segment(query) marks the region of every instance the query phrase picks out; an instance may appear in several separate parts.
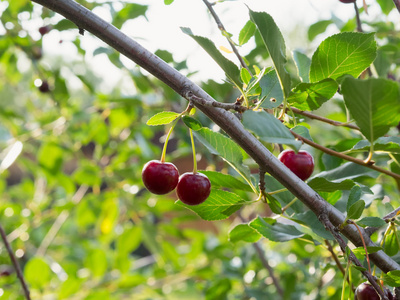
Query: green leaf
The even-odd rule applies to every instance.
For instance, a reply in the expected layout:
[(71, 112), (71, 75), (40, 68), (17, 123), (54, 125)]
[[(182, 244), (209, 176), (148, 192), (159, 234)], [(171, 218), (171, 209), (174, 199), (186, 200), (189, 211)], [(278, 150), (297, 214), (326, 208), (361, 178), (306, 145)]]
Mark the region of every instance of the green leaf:
[(313, 140), (309, 132), (309, 129), (306, 127), (301, 125), (297, 125), (291, 129), (294, 132), (307, 139), (311, 141), (313, 141)]
[(271, 70), (262, 77), (259, 83), (262, 90), (260, 97), (263, 102), (261, 106), (264, 108), (272, 109), (278, 107), (283, 102), (284, 98), (281, 86), (275, 70)]
[(269, 53), (273, 63), (278, 76), (281, 87), (286, 98), (289, 95), (291, 86), (291, 81), (289, 73), (285, 70), (286, 58), (286, 48), (284, 39), (278, 27), (271, 16), (264, 12), (256, 12), (249, 10), (251, 20), (255, 23), (260, 33), (264, 43)]
[[(324, 103), (333, 97), (337, 91), (338, 85), (335, 80), (329, 78), (318, 82), (312, 83), (301, 83), (294, 88), (293, 91), (294, 95), (298, 94), (298, 93), (302, 94), (300, 100), (292, 95), (288, 98), (288, 102), (293, 106), (301, 110), (311, 111), (320, 108), (323, 103)], [(304, 96), (307, 95), (307, 98)]]
[(397, 235), (395, 230), (392, 229), (385, 239), (384, 250), (385, 253), (390, 256), (394, 256), (399, 251), (399, 247), (397, 239), (398, 239)]
[(383, 273), (383, 280), (385, 283), (386, 284), (392, 287), (400, 287), (400, 270), (392, 270), (394, 271), (389, 271), (387, 274)]
[(95, 249), (90, 252), (86, 258), (85, 263), (85, 267), (86, 267), (92, 272), (93, 276), (98, 277), (100, 277), (104, 275), (107, 269), (107, 265), (108, 265), (105, 251), (101, 249)]
[(254, 243), (258, 241), (261, 237), (261, 235), (247, 224), (240, 224), (236, 226), (229, 232), (229, 241), (234, 243), (240, 241), (248, 242), (250, 243)]
[(334, 22), (331, 20), (321, 20), (311, 25), (308, 30), (308, 37), (309, 41), (312, 41), (318, 35), (325, 32), (328, 26)]
[[(352, 249), (352, 251), (361, 262), (364, 258), (366, 254), (365, 252), (365, 248), (363, 247), (359, 247)], [(368, 254), (376, 253), (377, 252), (383, 250), (382, 247), (374, 246), (368, 246), (367, 249)]]
[(66, 19), (62, 19), (62, 20), (57, 23), (58, 24), (53, 25), (53, 29), (55, 29), (61, 31), (71, 29), (75, 29), (77, 28), (76, 24), (71, 21)]
[(333, 182), (342, 181), (346, 179), (354, 179), (367, 176), (368, 177), (376, 178), (379, 174), (378, 172), (357, 164), (348, 162), (334, 169), (327, 171), (322, 172), (313, 177), (322, 177), (328, 180)]
[(243, 157), (241, 148), (234, 142), (229, 138), (225, 136), (220, 133), (214, 132), (208, 128), (203, 127), (203, 128), (197, 131), (193, 132), (195, 136), (203, 145), (207, 147), (209, 151), (213, 154), (220, 156), (227, 161), (237, 168), (241, 173), (244, 176), (250, 181), (250, 173), (248, 167), (244, 166), (242, 161)]
[(314, 233), (321, 237), (325, 239), (332, 240), (334, 240), (334, 238), (330, 232), (325, 229), (325, 228), (320, 221), (319, 221), (317, 216), (311, 211), (307, 211), (303, 213), (298, 213), (293, 216), (292, 215), (292, 220), (300, 224), (308, 226)]
[(102, 184), (101, 183), (101, 172), (100, 167), (94, 164), (94, 163), (87, 162), (81, 164), (80, 168), (79, 168), (73, 173), (73, 177), (76, 182), (81, 185), (83, 184), (91, 186), (98, 185)]
[(112, 23), (115, 27), (120, 28), (121, 28), (124, 23), (128, 20), (132, 20), (140, 16), (145, 16), (146, 12), (147, 12), (148, 6), (146, 5), (142, 5), (134, 3), (127, 3), (124, 8), (121, 9), (113, 19)]
[(194, 206), (190, 206), (178, 201), (176, 203), (189, 209), (193, 211), (203, 219), (209, 221), (222, 220), (227, 218), (241, 208), (245, 201), (240, 197), (236, 194), (229, 192), (221, 190), (212, 189), (210, 194), (206, 201), (198, 205)]
[(242, 121), (246, 129), (250, 130), (260, 137), (259, 138), (266, 142), (270, 143), (274, 143), (290, 145), (297, 149), (301, 146), (301, 142), (297, 141), (294, 137), (290, 132), (288, 128), (272, 115), (264, 111), (257, 111), (247, 110), (243, 115)]
[(293, 57), (295, 64), (296, 65), (298, 74), (302, 82), (304, 82), (308, 83), (309, 81), (309, 74), (310, 70), (311, 60), (309, 57), (302, 53), (298, 51), (293, 51)]
[(177, 119), (180, 115), (179, 113), (167, 111), (162, 112), (158, 113), (157, 114), (153, 116), (148, 120), (146, 124), (150, 126), (163, 125), (168, 124), (172, 122)]
[(340, 181), (341, 180), (334, 182), (328, 181), (327, 179), (320, 177), (313, 177), (308, 183), (309, 186), (316, 191), (321, 192), (333, 192), (339, 190), (349, 190), (353, 187), (355, 183), (352, 180), (348, 179)]
[(28, 261), (24, 268), (24, 276), (26, 280), (27, 280), (29, 284), (38, 289), (43, 288), (49, 284), (51, 277), (51, 270), (48, 264), (41, 258), (37, 257), (34, 257)]
[(241, 78), (243, 82), (244, 82), (247, 86), (252, 78), (252, 76), (246, 68), (241, 68), (240, 73)]
[(367, 80), (361, 80), (350, 77), (346, 77), (343, 82), (341, 88), (346, 105), (363, 135), (371, 142), (387, 133), (390, 128), (397, 125), (400, 120), (400, 88), (398, 83), (390, 80), (379, 78), (371, 78)]
[(164, 4), (167, 5), (169, 5), (173, 3), (175, 1), (173, 0), (164, 0)]
[(247, 43), (252, 36), (254, 35), (256, 28), (255, 24), (251, 21), (249, 20), (241, 30), (239, 34), (239, 45), (243, 45)]
[(378, 217), (365, 217), (358, 221), (357, 220), (357, 224), (364, 227), (368, 226), (371, 227), (381, 227), (387, 224), (386, 223), (386, 222), (382, 219)]
[(231, 61), (224, 57), (216, 47), (214, 43), (207, 38), (195, 35), (192, 32), (189, 28), (181, 28), (184, 33), (190, 36), (205, 50), (224, 71), (226, 75), (237, 87), (241, 87), (242, 83), (240, 77), (240, 73), (238, 67)]
[(395, 8), (394, 2), (391, 0), (377, 0), (377, 1), (381, 8), (383, 13), (386, 15), (387, 15), (391, 12), (393, 8)]
[(45, 143), (40, 147), (38, 155), (38, 158), (40, 166), (44, 168), (48, 171), (54, 174), (56, 174), (61, 168), (62, 167), (64, 151), (63, 150), (59, 145), (49, 142), (51, 143)]
[(280, 223), (278, 223), (274, 220), (266, 218), (262, 218), (259, 216), (248, 224), (263, 236), (268, 239), (272, 241), (279, 242), (284, 242), (304, 236), (304, 233), (297, 230), (297, 228), (292, 225), (288, 225)]
[(195, 131), (197, 131), (201, 129), (203, 127), (201, 123), (197, 120), (191, 117), (187, 116), (183, 116), (183, 118), (182, 119), (186, 126), (190, 128)]
[(266, 197), (267, 203), (269, 206), (272, 212), (274, 212), (276, 214), (280, 214), (282, 213), (282, 209), (280, 203), (271, 195), (267, 193), (266, 192)]
[(362, 191), (360, 186), (358, 185), (354, 185), (351, 189), (350, 193), (348, 198), (346, 211), (348, 212), (351, 206), (355, 203), (361, 199)]
[(251, 187), (247, 184), (236, 178), (228, 174), (224, 174), (219, 172), (211, 171), (203, 171), (203, 170), (198, 172), (202, 173), (208, 177), (213, 187), (221, 187), (225, 188), (236, 189), (245, 191), (252, 192), (252, 191)]
[(137, 249), (137, 248), (140, 244), (142, 240), (141, 238), (142, 234), (142, 232), (141, 227), (136, 226), (129, 228), (125, 229), (123, 233), (117, 238), (116, 244), (116, 248), (120, 254), (127, 255), (131, 252)]
[(205, 291), (205, 300), (223, 299), (227, 299), (227, 295), (230, 290), (232, 289), (232, 285), (231, 281), (227, 278), (223, 278), (221, 279), (217, 279), (216, 281), (212, 282), (211, 286)]
[[(377, 139), (374, 143), (374, 152), (384, 152), (391, 153), (400, 154), (400, 137), (396, 136), (391, 136), (387, 137), (385, 136)], [(352, 147), (351, 151), (368, 151), (370, 148), (371, 143), (370, 142), (366, 140), (362, 140)]]
[(363, 211), (365, 208), (365, 203), (363, 200), (359, 200), (352, 205), (351, 205), (348, 211), (347, 218), (350, 219), (357, 219), (362, 215)]
[(310, 82), (317, 82), (327, 78), (331, 78), (336, 79), (343, 75), (348, 74), (357, 77), (373, 62), (376, 56), (376, 43), (374, 39), (374, 33), (367, 34), (354, 32), (344, 32), (329, 37), (321, 43), (313, 55), (310, 70)]

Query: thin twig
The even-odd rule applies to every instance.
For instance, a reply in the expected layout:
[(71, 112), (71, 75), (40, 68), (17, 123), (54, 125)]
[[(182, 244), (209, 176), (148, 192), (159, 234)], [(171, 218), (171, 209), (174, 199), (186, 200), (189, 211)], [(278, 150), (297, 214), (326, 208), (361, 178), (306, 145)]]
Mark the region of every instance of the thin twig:
[(354, 7), (356, 15), (357, 29), (358, 32), (363, 32), (361, 21), (358, 9), (356, 2), (355, 0), (354, 2)]
[[(292, 107), (291, 108), (291, 109), (294, 113), (302, 115), (311, 119), (313, 119), (327, 123), (335, 126), (346, 127), (360, 131), (359, 130), (361, 129), (357, 126), (352, 124), (344, 123), (337, 121), (336, 121), (319, 116), (306, 111), (303, 111), (299, 109)], [(284, 107), (281, 104), (280, 108)], [(290, 108), (285, 109), (288, 111), (289, 109)]]
[(257, 253), (263, 265), (268, 271), (271, 278), (281, 298), (284, 299), (284, 292), (277, 278), (275, 277), (273, 269), (270, 265), (265, 257), (265, 255), (260, 246), (257, 242), (252, 244)]
[(187, 90), (183, 92), (186, 99), (202, 106), (215, 107), (221, 108), (230, 111), (228, 110), (233, 110), (241, 113), (247, 110), (247, 108), (241, 104), (241, 100), (240, 102), (238, 98), (235, 103), (224, 103), (216, 101), (210, 101), (195, 95), (188, 89)]
[[(274, 270), (273, 269), (270, 265), (263, 252), (260, 245), (257, 242), (252, 244), (257, 253), (263, 265), (267, 270), (278, 292), (282, 299), (284, 299), (284, 292), (278, 280), (274, 274)], [(241, 220), (243, 222), (248, 223), (248, 222), (239, 212), (238, 216)]]
[(26, 299), (28, 300), (32, 299), (30, 297), (30, 293), (22, 272), (18, 262), (8, 241), (7, 238), (6, 234), (2, 226), (0, 224), (0, 234), (8, 252), (10, 258), (13, 264), (17, 274), (17, 276), (19, 279)]
[[(364, 267), (354, 254), (348, 247), (346, 243), (343, 239), (342, 237), (334, 226), (330, 221), (326, 213), (324, 213), (319, 216), (320, 221), (324, 224), (325, 228), (332, 234), (337, 242), (338, 242), (341, 249), (344, 254), (346, 253), (346, 249), (349, 249), (349, 257), (354, 264), (359, 267), (364, 268)], [(374, 277), (371, 273), (365, 270), (360, 272), (364, 273), (363, 274), (368, 280), (374, 288), (376, 292), (380, 295), (381, 299), (388, 300), (388, 298), (386, 297), (384, 292), (379, 285)]]
[[(44, 256), (44, 255), (47, 250), (47, 249), (51, 244), (64, 223), (68, 219), (69, 215), (70, 214), (68, 210), (63, 210), (58, 216), (42, 241), (39, 247), (36, 252), (37, 257), (38, 256)], [(81, 185), (71, 199), (74, 204), (78, 204), (83, 197), (86, 193), (89, 187), (85, 185)]]
[[(332, 257), (334, 260), (337, 266), (343, 275), (345, 275), (345, 270), (339, 260), (335, 252), (334, 251), (332, 246), (328, 240), (325, 240), (325, 243), (327, 246), (328, 251), (331, 253)], [(348, 277), (347, 280), (349, 281)]]
[[(209, 10), (215, 21), (220, 31), (225, 35), (226, 31), (220, 19), (216, 13), (213, 7), (213, 4), (212, 4), (206, 0), (203, 0), (203, 1)], [(227, 39), (233, 51), (239, 60), (242, 67), (246, 69), (251, 75), (252, 73), (240, 54), (239, 53), (236, 47), (228, 37)]]
[(325, 147), (313, 142), (312, 141), (305, 138), (292, 131), (290, 132), (298, 139), (309, 145), (330, 155), (341, 158), (343, 159), (369, 168), (392, 177), (397, 181), (399, 181), (400, 179), (400, 175), (382, 168), (376, 166), (376, 165), (372, 164), (372, 161), (366, 164), (363, 160), (352, 157), (335, 151), (331, 149)]

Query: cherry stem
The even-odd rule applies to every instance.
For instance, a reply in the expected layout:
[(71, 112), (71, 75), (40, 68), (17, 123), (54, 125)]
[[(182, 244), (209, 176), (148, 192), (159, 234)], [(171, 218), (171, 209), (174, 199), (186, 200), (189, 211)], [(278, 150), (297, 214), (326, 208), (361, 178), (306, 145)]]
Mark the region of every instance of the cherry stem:
[(282, 213), (283, 213), (292, 205), (297, 201), (297, 197), (295, 198), (285, 206), (282, 208)]
[(347, 278), (349, 274), (349, 270), (350, 268), (351, 262), (350, 258), (348, 258), (345, 272), (345, 280), (343, 280), (342, 288), (341, 299), (341, 300), (345, 300), (345, 294), (346, 278)]
[(283, 188), (275, 191), (269, 192), (267, 193), (270, 195), (272, 195), (287, 191), (287, 188)]
[(194, 142), (193, 133), (191, 128), (189, 128), (191, 141), (192, 146), (193, 158), (193, 174), (196, 174), (197, 172), (197, 162), (196, 157), (195, 146)]
[(169, 130), (165, 141), (164, 144), (162, 152), (162, 156), (161, 157), (160, 162), (163, 163), (165, 162), (165, 158), (166, 154), (167, 146), (169, 139), (176, 124), (179, 119), (179, 117), (174, 121), (173, 122), (171, 128)]

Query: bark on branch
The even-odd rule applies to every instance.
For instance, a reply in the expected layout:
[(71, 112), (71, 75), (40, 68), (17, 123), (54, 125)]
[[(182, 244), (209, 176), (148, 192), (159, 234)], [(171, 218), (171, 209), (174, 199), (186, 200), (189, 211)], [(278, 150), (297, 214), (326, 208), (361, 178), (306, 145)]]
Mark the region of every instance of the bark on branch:
[[(183, 75), (137, 43), (125, 34), (84, 7), (72, 0), (31, 0), (62, 15), (76, 24), (80, 28), (93, 34), (155, 76), (184, 97), (187, 96), (188, 89), (196, 96), (209, 102), (216, 101), (198, 86)], [(335, 228), (344, 222), (345, 217), (341, 212), (321, 198), (318, 194), (283, 165), (266, 147), (244, 128), (241, 122), (232, 113), (220, 108), (212, 106), (203, 106), (192, 97), (191, 101), (206, 115), (222, 129), (256, 161), (259, 165), (274, 177), (318, 216), (325, 213)], [(400, 270), (400, 266), (382, 251), (369, 255), (374, 263), (383, 271)], [(353, 226), (347, 226), (340, 232), (357, 246), (363, 246), (357, 229)], [(373, 246), (374, 244), (366, 233), (362, 231), (367, 246)]]

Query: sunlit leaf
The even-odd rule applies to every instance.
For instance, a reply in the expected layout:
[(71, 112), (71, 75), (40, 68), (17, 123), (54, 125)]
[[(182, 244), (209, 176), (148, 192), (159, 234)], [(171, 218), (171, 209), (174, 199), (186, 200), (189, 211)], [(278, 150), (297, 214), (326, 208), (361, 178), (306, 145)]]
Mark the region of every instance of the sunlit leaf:
[(222, 220), (227, 218), (241, 208), (245, 202), (242, 198), (237, 195), (233, 193), (221, 190), (212, 189), (212, 190), (208, 198), (202, 203), (198, 205), (194, 206), (186, 205), (179, 201), (176, 203), (187, 208), (193, 211), (203, 219), (210, 221), (218, 220)]
[(329, 37), (321, 43), (313, 55), (310, 70), (310, 82), (316, 82), (328, 78), (336, 79), (343, 75), (348, 74), (357, 77), (373, 62), (376, 56), (376, 43), (374, 39), (374, 33), (367, 34), (355, 32), (344, 32)]
[(177, 119), (180, 115), (179, 113), (166, 111), (164, 112), (162, 112), (158, 113), (150, 118), (147, 122), (146, 124), (152, 126), (169, 124), (170, 123)]
[(400, 120), (400, 88), (399, 84), (393, 81), (380, 78), (372, 78), (365, 80), (356, 79), (349, 76), (344, 79), (341, 88), (346, 105), (356, 122), (364, 136), (371, 142), (386, 134), (390, 128), (397, 125)]

